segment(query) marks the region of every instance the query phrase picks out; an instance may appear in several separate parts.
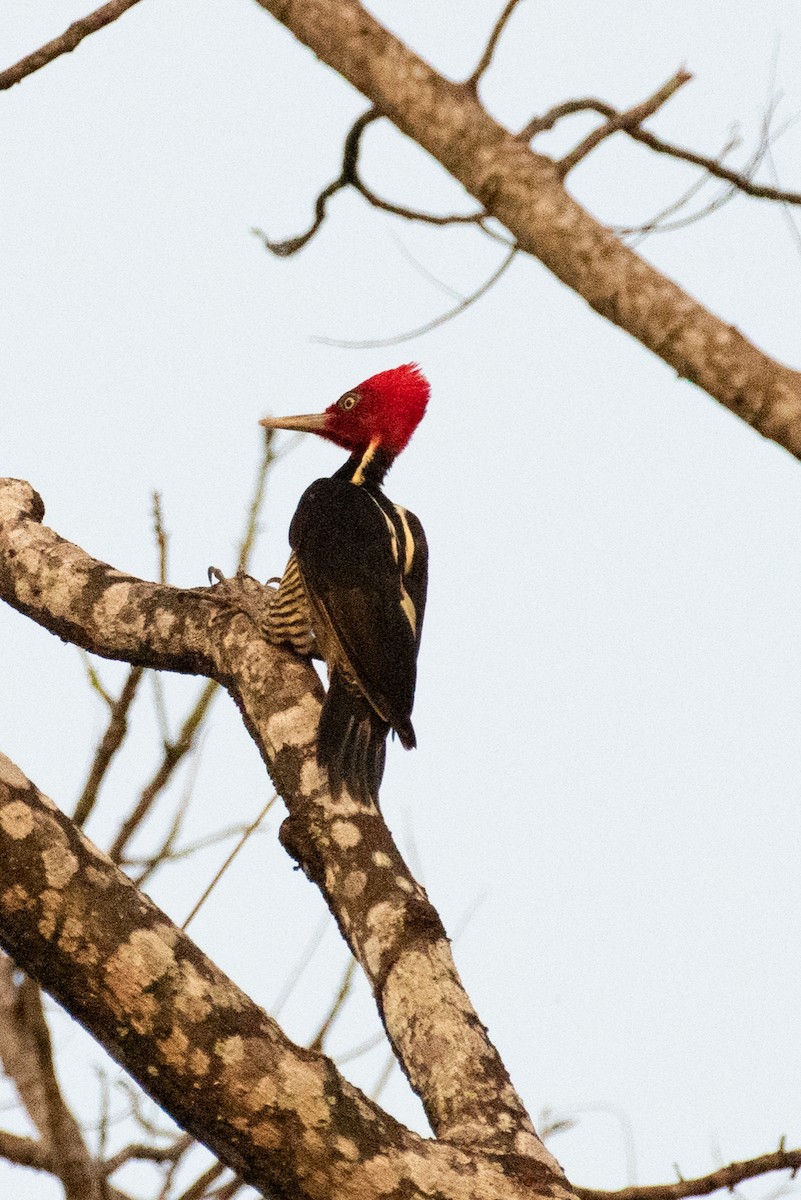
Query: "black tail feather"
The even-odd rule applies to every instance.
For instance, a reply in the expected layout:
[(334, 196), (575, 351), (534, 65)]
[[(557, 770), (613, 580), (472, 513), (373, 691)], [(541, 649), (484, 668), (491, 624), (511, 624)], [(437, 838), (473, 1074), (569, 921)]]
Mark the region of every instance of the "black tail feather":
[(384, 770), (386, 743), (389, 726), (375, 711), (363, 695), (350, 687), (335, 669), (324, 704), (318, 731), (317, 757), (319, 765), (327, 769), (332, 792), (337, 796), (344, 785), (358, 801), (378, 803), (378, 793)]

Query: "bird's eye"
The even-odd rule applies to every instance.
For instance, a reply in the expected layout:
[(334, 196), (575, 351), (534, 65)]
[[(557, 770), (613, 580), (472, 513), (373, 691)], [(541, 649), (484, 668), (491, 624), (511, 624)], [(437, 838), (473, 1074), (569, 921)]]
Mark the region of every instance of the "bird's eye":
[(339, 401), (339, 405), (342, 409), (347, 411), (352, 409), (358, 402), (358, 396), (352, 393), (347, 393)]

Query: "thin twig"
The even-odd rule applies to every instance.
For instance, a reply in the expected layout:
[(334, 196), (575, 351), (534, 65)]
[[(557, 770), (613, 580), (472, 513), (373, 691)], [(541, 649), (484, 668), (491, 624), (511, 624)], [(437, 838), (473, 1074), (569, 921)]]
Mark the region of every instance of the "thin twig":
[(266, 249), (278, 257), (287, 257), (293, 255), (306, 245), (317, 232), (325, 219), (328, 201), (337, 193), (351, 183), (358, 156), (361, 136), (367, 126), (381, 115), (376, 109), (371, 107), (358, 117), (345, 138), (341, 171), (338, 177), (319, 194), (315, 202), (315, 215), (311, 227), (304, 233), (283, 241), (272, 241), (261, 229), (255, 228), (252, 231), (262, 242)]
[(42, 46), (36, 51), (0, 73), (0, 90), (5, 90), (16, 84), (29, 75), (40, 69), (58, 57), (75, 49), (84, 38), (111, 23), (136, 4), (139, 0), (112, 0), (89, 15), (71, 24), (63, 34)]
[(388, 1054), (384, 1065), (369, 1095), (371, 1100), (377, 1102), (390, 1079), (396, 1066), (399, 1065), (394, 1053), (391, 1049)]
[[(801, 205), (801, 193), (756, 183), (745, 174), (726, 167), (718, 160), (672, 144), (639, 127), (628, 127), (623, 131), (630, 137), (656, 152), (702, 168), (713, 176), (731, 184), (740, 191), (755, 198), (772, 200), (794, 205)], [(585, 98), (565, 102), (553, 107), (541, 116), (533, 118), (517, 135), (522, 141), (529, 141), (540, 133), (549, 131), (562, 118), (589, 110), (611, 120), (622, 115), (614, 107), (596, 98)]]
[(479, 61), (475, 69), (465, 81), (465, 86), (475, 92), (481, 78), (491, 64), (499, 40), (511, 16), (520, 0), (508, 0), (494, 27)]
[(467, 214), (436, 214), (399, 205), (383, 199), (365, 184), (356, 169), (350, 182), (357, 192), (374, 207), (380, 210), (407, 220), (437, 226), (480, 224), (486, 220), (487, 214), (482, 210)]
[(454, 300), (461, 301), (465, 299), (464, 294), (451, 287), (432, 272), (413, 255), (400, 238), (393, 236), (393, 240), (402, 255), (419, 274)]
[(362, 1042), (353, 1047), (349, 1050), (335, 1056), (335, 1061), (338, 1066), (345, 1064), (360, 1057), (374, 1049), (386, 1041), (386, 1034), (381, 1030)]
[(119, 862), (130, 839), (149, 812), (158, 795), (163, 791), (179, 764), (192, 748), (199, 729), (206, 715), (219, 686), (215, 681), (209, 679), (202, 689), (192, 709), (187, 715), (175, 740), (164, 745), (162, 759), (150, 781), (141, 792), (139, 799), (123, 822), (108, 854), (115, 862)]
[[(174, 847), (183, 825), (196, 782), (201, 760), (200, 752), (194, 754), (189, 775), (167, 832), (158, 850), (150, 856), (133, 882), (141, 889), (162, 864), (175, 858)], [(130, 860), (126, 860), (126, 865), (131, 865)]]
[[(739, 193), (732, 185), (728, 185), (701, 208), (683, 216), (675, 216), (693, 200), (710, 182), (711, 177), (703, 174), (675, 200), (662, 209), (647, 221), (632, 226), (618, 225), (609, 225), (610, 230), (621, 238), (631, 239), (630, 244), (636, 247), (647, 237), (654, 233), (672, 232), (689, 226), (717, 211), (732, 200)], [(721, 160), (739, 144), (739, 138), (733, 135), (720, 154)]]
[(181, 926), (184, 931), (196, 915), (218, 882), (254, 832), (269, 812), (278, 797), (277, 791), (269, 799), (256, 818), (246, 829), (237, 843), (204, 891)]
[(267, 478), (270, 470), (276, 460), (276, 455), (274, 450), (275, 434), (273, 430), (264, 429), (263, 450), (257, 473), (255, 485), (246, 520), (245, 530), (240, 544), (237, 565), (237, 572), (247, 572), (259, 528), (259, 520), (265, 496)]
[(75, 808), (73, 819), (78, 826), (83, 826), (93, 810), (97, 801), (99, 790), (114, 757), (124, 741), (128, 728), (128, 717), (129, 711), (144, 673), (144, 668), (137, 666), (130, 668), (121, 692), (111, 706), (107, 727), (98, 745), (83, 789)]
[(692, 75), (682, 68), (650, 97), (644, 101), (623, 112), (608, 118), (606, 124), (595, 130), (586, 137), (568, 154), (561, 159), (557, 165), (563, 177), (604, 140), (616, 132), (627, 131), (639, 127), (641, 123), (660, 109), (677, 91), (692, 79)]
[(247, 1186), (243, 1180), (239, 1178), (234, 1179), (222, 1185), (214, 1190), (210, 1195), (215, 1200), (231, 1200)]
[(313, 1039), (309, 1043), (308, 1048), (314, 1051), (323, 1052), (325, 1041), (348, 998), (352, 989), (356, 967), (356, 959), (351, 957), (343, 973), (342, 980), (326, 1015)]
[(186, 859), (203, 850), (211, 848), (233, 837), (241, 836), (248, 827), (248, 823), (238, 823), (221, 829), (178, 848), (172, 846), (166, 855), (125, 855), (120, 864), (125, 868), (145, 868), (146, 875), (136, 877), (135, 881), (139, 887), (143, 880), (151, 874), (151, 868), (166, 862), (175, 863)]
[(322, 336), (313, 336), (310, 340), (316, 343), (348, 349), (358, 349), (381, 348), (396, 345), (427, 333), (456, 317), (485, 295), (507, 270), (518, 251), (516, 244), (509, 251), (499, 266), (481, 286), (454, 307), (423, 325), (401, 334), (385, 338), (354, 341), (330, 338)]
[(110, 710), (116, 702), (104, 686), (100, 676), (89, 654), (81, 648), (79, 648), (79, 653), (85, 668), (89, 685), (101, 698)]
[(277, 1019), (318, 949), (329, 928), (329, 921), (325, 916), (318, 924), (302, 953), (295, 967), (286, 980), (274, 1004), (269, 1010), (271, 1017)]
[(180, 1194), (179, 1200), (202, 1200), (207, 1194), (209, 1186), (217, 1180), (227, 1169), (221, 1162), (215, 1162), (195, 1180), (193, 1184)]
[(178, 1160), (196, 1143), (190, 1135), (185, 1133), (180, 1135), (167, 1145), (161, 1146), (144, 1143), (132, 1143), (122, 1149), (102, 1164), (103, 1175), (108, 1178), (123, 1166), (132, 1161), (147, 1161), (156, 1163), (173, 1162)]
[(580, 1200), (682, 1200), (686, 1197), (705, 1195), (724, 1188), (730, 1190), (743, 1181), (775, 1171), (788, 1169), (795, 1172), (801, 1169), (801, 1149), (786, 1150), (781, 1146), (776, 1151), (748, 1160), (729, 1164), (707, 1175), (691, 1179), (685, 1179), (680, 1176), (674, 1184), (629, 1187), (615, 1191), (608, 1191), (578, 1187), (573, 1188)]
[(437, 226), (482, 224), (488, 215), (482, 210), (468, 214), (436, 214), (399, 205), (378, 196), (362, 179), (357, 168), (362, 135), (367, 126), (380, 117), (381, 113), (373, 107), (365, 112), (356, 120), (346, 136), (343, 146), (342, 168), (338, 177), (325, 187), (315, 200), (315, 214), (311, 225), (304, 233), (288, 239), (278, 241), (270, 239), (264, 231), (254, 227), (251, 232), (260, 239), (265, 248), (278, 257), (288, 257), (296, 253), (306, 245), (318, 231), (326, 217), (328, 202), (334, 195), (349, 186), (356, 191), (373, 207), (406, 220)]
[(168, 580), (167, 558), (168, 538), (164, 525), (161, 493), (155, 490), (152, 495), (152, 510), (154, 534), (158, 550), (159, 566), (159, 582), (166, 584)]

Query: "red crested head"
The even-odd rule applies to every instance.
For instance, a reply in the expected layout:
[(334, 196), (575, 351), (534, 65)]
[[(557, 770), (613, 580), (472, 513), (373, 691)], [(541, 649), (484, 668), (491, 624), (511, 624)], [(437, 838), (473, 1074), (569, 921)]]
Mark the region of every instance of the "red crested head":
[(264, 418), (260, 423), (269, 428), (314, 432), (351, 452), (364, 451), (374, 443), (374, 449), (382, 449), (384, 460), (393, 460), (405, 448), (426, 410), (430, 392), (429, 384), (416, 364), (405, 364), (372, 376), (342, 396), (322, 413), (288, 417)]
[(385, 453), (393, 458), (403, 451), (425, 413), (430, 393), (430, 387), (417, 364), (405, 364), (395, 368), (378, 373), (347, 392), (335, 403), (325, 410), (325, 426), (318, 431), (323, 437), (352, 452), (365, 449), (375, 441)]

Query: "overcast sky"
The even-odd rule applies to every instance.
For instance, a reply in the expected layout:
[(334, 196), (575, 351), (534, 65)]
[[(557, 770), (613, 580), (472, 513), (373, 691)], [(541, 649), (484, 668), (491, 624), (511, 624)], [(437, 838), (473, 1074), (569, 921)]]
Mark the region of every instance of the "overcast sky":
[[(550, 1144), (575, 1183), (609, 1188), (687, 1176), (801, 1140), (799, 797), (801, 793), (801, 467), (596, 314), (532, 260), (518, 259), (494, 290), (456, 320), (407, 345), (352, 351), (312, 340), (389, 338), (440, 314), (455, 302), (424, 271), (464, 294), (480, 285), (503, 252), (475, 231), (411, 227), (340, 195), (319, 235), (296, 259), (271, 259), (250, 230), (289, 237), (307, 226), (316, 192), (338, 173), (343, 133), (367, 103), (249, 0), (144, 0), (124, 18), (1, 97), (0, 474), (27, 478), (42, 495), (51, 527), (117, 568), (153, 579), (157, 561), (148, 519), (152, 488), (162, 491), (176, 584), (201, 585), (210, 562), (229, 570), (260, 448), (259, 416), (320, 409), (373, 371), (416, 359), (432, 381), (430, 412), (387, 480), (387, 494), (419, 514), (429, 536), (432, 573), (415, 714), (419, 750), (390, 747), (381, 807), (449, 929), (466, 986), (533, 1114), (547, 1106), (579, 1123)], [(740, 124), (742, 164), (756, 144), (775, 72), (778, 130), (801, 110), (801, 10), (793, 0), (616, 4), (530, 0), (516, 12), (482, 92), (493, 114), (512, 127), (565, 98), (594, 94), (624, 108), (647, 97), (683, 64), (696, 76), (651, 124), (662, 136), (715, 155)], [(782, 209), (740, 197), (699, 223), (645, 240), (639, 251), (779, 360), (799, 366), (801, 251)], [(76, 652), (8, 609), (0, 609), (0, 748), (65, 809), (71, 810), (104, 715)], [(193, 930), (202, 947), (268, 1010), (325, 913), (316, 892), (278, 846), (274, 816), (210, 900)], [(696, 174), (616, 137), (571, 175), (571, 192), (604, 222), (644, 222), (694, 183)], [(190, 836), (256, 813), (270, 789), (230, 699), (219, 696), (205, 741)], [(501, 2), (382, 3), (370, 9), (440, 70), (456, 79), (470, 73)], [(364, 174), (381, 195), (447, 212), (469, 201), (422, 152), (382, 124), (365, 139)], [(274, 474), (253, 570), (263, 579), (282, 572), (290, 517), (305, 485), (341, 464), (341, 451), (307, 437)], [(0, 67), (16, 61), (86, 11), (73, 0), (2, 0)], [(288, 1034), (302, 1040), (313, 1032), (346, 956), (332, 921), (310, 968), (280, 1014)], [(88, 832), (100, 843), (152, 763), (157, 739), (149, 692), (138, 701), (142, 728), (109, 782)], [(219, 848), (154, 882), (153, 898), (181, 922), (222, 857)], [(95, 1111), (89, 1040), (57, 1018), (76, 1109)], [(772, 149), (783, 185), (801, 190), (801, 130), (792, 123)], [(377, 1028), (365, 987), (330, 1049), (342, 1052)], [(0, 1163), (0, 1195), (48, 1200), (59, 1188)], [(381, 1099), (401, 1119), (426, 1132), (422, 1111), (397, 1071)], [(370, 1090), (385, 1063), (381, 1049), (345, 1069)], [(538, 147), (563, 151), (594, 124), (581, 116)], [(168, 685), (179, 709), (201, 686), (184, 678)], [(115, 687), (123, 671), (101, 663), (103, 680)], [(689, 211), (721, 194), (708, 184)]]

